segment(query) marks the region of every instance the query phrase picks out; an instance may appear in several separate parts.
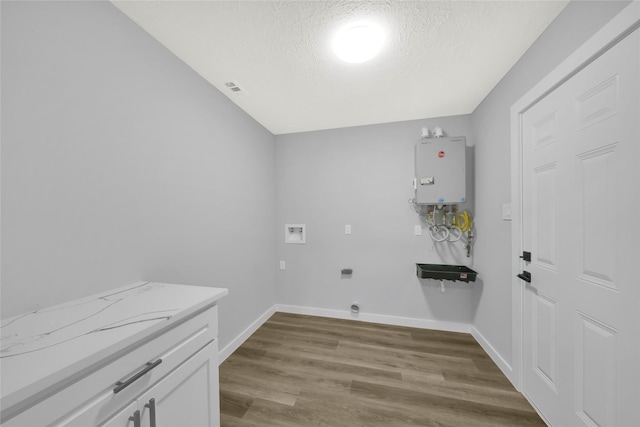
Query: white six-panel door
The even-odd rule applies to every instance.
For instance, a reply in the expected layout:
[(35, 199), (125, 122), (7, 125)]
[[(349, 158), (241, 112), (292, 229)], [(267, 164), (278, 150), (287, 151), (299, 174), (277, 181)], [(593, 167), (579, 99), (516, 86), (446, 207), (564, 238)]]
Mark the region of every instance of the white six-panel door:
[(640, 426), (640, 216), (640, 30), (637, 29), (522, 114), (522, 247), (532, 253), (531, 263), (523, 263), (523, 268), (531, 273), (531, 283), (524, 283), (523, 326), (523, 391), (550, 424), (558, 426)]

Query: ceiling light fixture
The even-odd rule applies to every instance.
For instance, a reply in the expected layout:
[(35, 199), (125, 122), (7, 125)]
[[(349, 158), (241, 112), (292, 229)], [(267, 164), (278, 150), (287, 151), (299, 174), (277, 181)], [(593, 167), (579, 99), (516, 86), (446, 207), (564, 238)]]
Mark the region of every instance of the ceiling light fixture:
[(348, 63), (359, 63), (364, 62), (374, 57), (381, 49), (384, 43), (384, 33), (380, 27), (371, 23), (360, 23), (350, 25), (339, 31), (333, 41), (333, 47), (339, 58)]

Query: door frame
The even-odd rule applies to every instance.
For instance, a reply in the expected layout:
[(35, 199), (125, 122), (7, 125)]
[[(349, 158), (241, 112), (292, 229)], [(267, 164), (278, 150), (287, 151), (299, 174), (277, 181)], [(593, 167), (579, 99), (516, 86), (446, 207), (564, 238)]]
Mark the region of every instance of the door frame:
[(640, 1), (636, 0), (628, 5), (594, 35), (517, 101), (512, 105), (510, 113), (511, 121), (511, 188), (512, 222), (511, 226), (512, 242), (511, 268), (512, 272), (512, 355), (510, 379), (514, 386), (527, 397), (523, 389), (524, 361), (524, 286), (516, 276), (522, 269), (519, 257), (525, 249), (522, 245), (523, 238), (522, 195), (523, 191), (522, 166), (522, 115), (536, 103), (580, 71), (620, 41), (640, 27)]

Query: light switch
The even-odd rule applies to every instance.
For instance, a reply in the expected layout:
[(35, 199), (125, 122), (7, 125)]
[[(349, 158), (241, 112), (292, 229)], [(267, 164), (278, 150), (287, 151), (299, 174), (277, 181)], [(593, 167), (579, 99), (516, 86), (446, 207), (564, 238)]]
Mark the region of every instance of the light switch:
[(512, 219), (511, 208), (511, 204), (509, 203), (505, 203), (502, 207), (502, 219), (506, 221), (511, 221)]
[(421, 225), (415, 225), (414, 228), (414, 233), (417, 237), (418, 236), (422, 235), (422, 229)]
[(280, 270), (284, 270), (286, 269), (286, 265), (284, 260), (280, 260)]

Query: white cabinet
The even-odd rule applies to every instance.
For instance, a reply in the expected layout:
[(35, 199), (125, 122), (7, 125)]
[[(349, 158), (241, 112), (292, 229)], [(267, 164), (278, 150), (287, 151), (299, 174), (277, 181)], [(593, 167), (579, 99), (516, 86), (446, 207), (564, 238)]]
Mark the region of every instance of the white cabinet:
[[(124, 338), (124, 344), (116, 343), (109, 346), (109, 350), (98, 351), (103, 357), (92, 357), (93, 363), (90, 368), (71, 373), (54, 385), (28, 397), (12, 407), (3, 407), (2, 425), (24, 427), (41, 425), (67, 427), (75, 426), (160, 427), (219, 426), (218, 353), (217, 299), (226, 294), (225, 290), (201, 304), (196, 305), (195, 311), (186, 306), (159, 328), (152, 328), (148, 334), (137, 332), (134, 340), (130, 337)], [(188, 292), (190, 287), (176, 288), (180, 293)], [(143, 309), (148, 313), (155, 310), (147, 306)]]
[(204, 347), (169, 374), (140, 395), (123, 390), (118, 393), (132, 400), (123, 408), (112, 413), (110, 406), (110, 396), (106, 394), (104, 398), (75, 409), (60, 422), (53, 424), (62, 427), (80, 426), (123, 427), (173, 427), (177, 426), (186, 427), (219, 426), (218, 368), (217, 363), (217, 343), (214, 341)]

